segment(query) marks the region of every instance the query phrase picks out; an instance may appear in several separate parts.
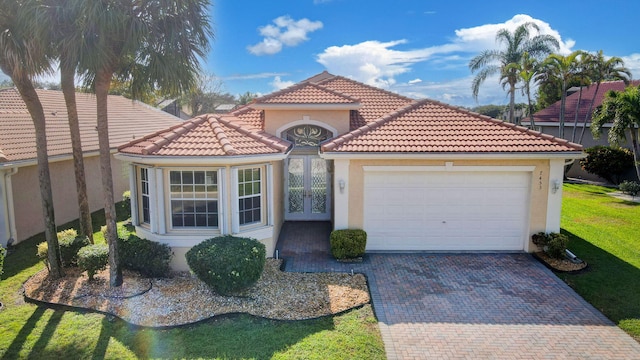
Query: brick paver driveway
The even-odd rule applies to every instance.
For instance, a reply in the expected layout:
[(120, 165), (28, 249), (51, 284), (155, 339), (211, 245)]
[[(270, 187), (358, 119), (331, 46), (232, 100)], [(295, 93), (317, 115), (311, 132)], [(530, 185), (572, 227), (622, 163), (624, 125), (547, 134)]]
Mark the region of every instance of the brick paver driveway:
[(329, 254), (327, 240), (331, 224), (316, 223), (286, 224), (279, 242), (279, 251), (285, 259), (285, 270), (305, 272), (359, 272), (367, 275), (375, 313), (378, 318), (388, 359), (399, 359), (640, 359), (640, 345), (579, 296), (556, 276), (528, 254), (436, 254), (423, 253), (411, 254), (367, 254), (363, 262), (350, 264), (336, 262)]

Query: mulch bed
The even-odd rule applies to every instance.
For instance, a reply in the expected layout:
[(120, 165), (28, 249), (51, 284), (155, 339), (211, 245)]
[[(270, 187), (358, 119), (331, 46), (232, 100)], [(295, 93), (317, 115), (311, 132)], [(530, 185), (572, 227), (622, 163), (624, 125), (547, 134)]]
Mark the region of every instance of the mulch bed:
[(552, 270), (560, 272), (565, 272), (570, 273), (579, 272), (587, 268), (588, 264), (585, 262), (579, 263), (577, 264), (567, 259), (559, 259), (553, 258), (544, 252), (537, 252), (532, 255), (539, 261)]
[(24, 283), (25, 297), (37, 301), (92, 310), (117, 316), (132, 324), (153, 327), (169, 327), (193, 323), (223, 314), (244, 313), (275, 320), (300, 320), (336, 314), (371, 302), (365, 277), (361, 274), (327, 273), (291, 273), (280, 271), (282, 260), (268, 259), (262, 277), (254, 286), (237, 296), (223, 296), (215, 293), (204, 283), (189, 273), (180, 273), (165, 279), (147, 279), (134, 272), (124, 272), (124, 284), (118, 288), (109, 287), (109, 268), (94, 275), (95, 281), (88, 281), (87, 275), (76, 268), (66, 269), (65, 278), (54, 280), (49, 277), (46, 269), (34, 275)]

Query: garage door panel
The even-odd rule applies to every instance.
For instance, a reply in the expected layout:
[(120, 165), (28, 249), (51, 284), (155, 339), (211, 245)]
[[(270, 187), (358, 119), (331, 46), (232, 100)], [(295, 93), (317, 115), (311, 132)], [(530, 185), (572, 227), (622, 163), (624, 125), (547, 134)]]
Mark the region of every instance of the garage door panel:
[(365, 176), (365, 210), (364, 227), (368, 234), (367, 250), (523, 250), (524, 238), (528, 229), (529, 185), (530, 173), (474, 173), (436, 172), (367, 172)]

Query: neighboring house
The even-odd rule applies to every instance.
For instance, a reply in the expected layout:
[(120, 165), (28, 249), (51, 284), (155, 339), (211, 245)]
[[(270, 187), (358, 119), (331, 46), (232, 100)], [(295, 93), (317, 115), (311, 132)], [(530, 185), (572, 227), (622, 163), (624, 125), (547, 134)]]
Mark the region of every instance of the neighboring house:
[(533, 251), (530, 235), (541, 231), (556, 232), (560, 230), (561, 189), (564, 161), (584, 156), (580, 146), (543, 134), (431, 100), (418, 101), (342, 77), (323, 72), (296, 85), (263, 97), (227, 115), (204, 115), (133, 141), (120, 147), (116, 158), (131, 164), (132, 220), (140, 236), (170, 245), (176, 254), (173, 265), (177, 269), (187, 269), (184, 252), (203, 240), (221, 234), (233, 234), (257, 239), (266, 245), (268, 256), (273, 255), (283, 221), (332, 221), (334, 229), (363, 228), (368, 234), (367, 250)]
[(180, 105), (177, 99), (167, 99), (160, 102), (157, 106), (161, 110), (181, 119), (184, 120), (190, 119), (192, 117), (187, 113), (186, 113)]
[[(5, 246), (10, 239), (17, 242), (44, 231), (36, 159), (35, 132), (31, 116), (16, 89), (0, 90), (0, 244)], [(37, 90), (46, 118), (49, 159), (56, 223), (59, 225), (78, 218), (77, 196), (66, 105), (61, 91)], [(153, 131), (180, 123), (179, 119), (152, 107), (118, 96), (109, 96), (108, 108), (110, 141), (115, 153), (116, 147)], [(98, 151), (98, 137), (96, 129), (96, 98), (92, 94), (76, 93), (90, 208), (93, 212), (104, 207)], [(118, 202), (122, 193), (129, 188), (128, 167), (118, 160), (112, 159), (115, 197)]]
[(228, 113), (232, 111), (238, 107), (236, 104), (221, 104), (217, 106), (216, 107), (214, 113), (219, 114), (224, 114)]
[[(576, 134), (574, 141), (578, 142), (592, 99), (596, 89), (596, 83), (583, 88), (581, 97), (578, 88), (571, 88), (568, 92), (566, 99), (565, 110), (565, 121), (564, 138), (571, 140), (573, 138), (575, 115), (577, 109), (578, 115)], [(554, 136), (558, 136), (559, 132), (559, 117), (561, 105), (560, 100), (550, 106), (535, 113), (534, 118), (536, 128), (542, 132)], [(592, 147), (598, 145), (609, 145), (608, 138), (608, 130), (612, 124), (605, 124), (603, 131), (598, 139), (594, 139), (591, 133), (591, 116), (589, 116), (586, 125), (585, 133), (581, 144), (586, 148)], [(623, 91), (627, 85), (622, 81), (609, 81), (601, 83), (595, 98), (593, 108), (594, 110), (601, 105), (606, 93), (611, 90), (618, 91)], [(567, 176), (584, 178), (594, 180), (598, 180), (605, 181), (594, 175), (588, 173), (581, 169), (577, 160), (567, 173)], [(522, 119), (522, 126), (530, 126), (530, 119), (526, 117)], [(636, 86), (640, 85), (640, 80), (630, 81), (630, 85)], [(631, 147), (628, 141), (623, 147)]]

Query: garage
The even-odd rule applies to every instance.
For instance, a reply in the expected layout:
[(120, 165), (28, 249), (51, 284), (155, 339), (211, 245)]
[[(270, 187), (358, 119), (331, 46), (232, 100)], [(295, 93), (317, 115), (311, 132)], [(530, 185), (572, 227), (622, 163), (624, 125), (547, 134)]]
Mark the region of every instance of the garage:
[(493, 168), (483, 171), (482, 167), (474, 167), (473, 171), (432, 171), (441, 169), (410, 168), (389, 166), (364, 169), (364, 228), (368, 235), (367, 250), (403, 250), (460, 251), (525, 250), (525, 240), (528, 236), (531, 171), (503, 171)]

